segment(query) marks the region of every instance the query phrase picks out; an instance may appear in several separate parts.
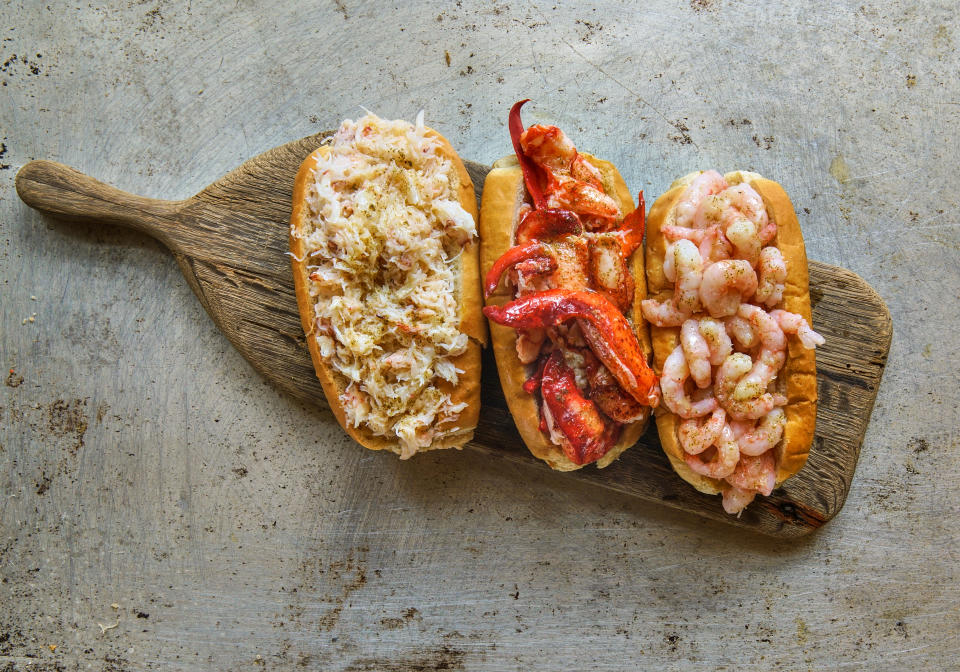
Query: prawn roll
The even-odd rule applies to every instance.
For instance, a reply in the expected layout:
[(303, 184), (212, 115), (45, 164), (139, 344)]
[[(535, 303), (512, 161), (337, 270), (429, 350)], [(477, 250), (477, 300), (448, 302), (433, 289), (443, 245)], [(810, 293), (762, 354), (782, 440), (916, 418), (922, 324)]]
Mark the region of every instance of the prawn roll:
[(737, 516), (759, 494), (765, 496), (804, 466), (814, 436), (817, 396), (814, 348), (825, 341), (812, 328), (807, 262), (801, 229), (789, 198), (781, 185), (752, 172), (736, 171), (724, 175), (712, 170), (680, 177), (654, 204), (647, 219), (646, 271), (649, 296), (640, 307), (650, 324), (655, 370), (661, 377), (662, 403), (655, 414), (661, 444), (675, 471), (698, 490), (710, 494), (722, 494), (724, 510)]

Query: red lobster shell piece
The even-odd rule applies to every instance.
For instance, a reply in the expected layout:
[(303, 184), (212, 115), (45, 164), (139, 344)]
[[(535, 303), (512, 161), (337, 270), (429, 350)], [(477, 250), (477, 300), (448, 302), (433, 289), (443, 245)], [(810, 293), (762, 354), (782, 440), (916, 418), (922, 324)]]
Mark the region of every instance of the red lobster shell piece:
[(648, 365), (629, 322), (611, 302), (596, 292), (555, 289), (519, 298), (501, 306), (488, 306), (483, 309), (484, 314), (496, 323), (515, 328), (526, 329), (555, 326), (571, 319), (580, 319), (589, 326), (583, 332), (593, 352), (610, 371), (626, 392), (642, 404), (654, 407), (659, 401), (656, 375)]
[(638, 195), (638, 206), (624, 218), (620, 228), (615, 231), (621, 242), (621, 253), (624, 259), (629, 258), (633, 253), (642, 243), (645, 231), (645, 215), (646, 207), (642, 189)]
[(544, 403), (552, 419), (554, 428), (560, 431), (566, 439), (561, 446), (567, 457), (576, 464), (581, 465), (590, 463), (604, 456), (616, 442), (621, 426), (605, 420), (592, 400), (583, 397), (576, 384), (574, 373), (566, 363), (560, 350), (554, 350), (547, 359), (541, 377), (541, 392)]
[(504, 272), (511, 267), (523, 261), (534, 258), (541, 257), (549, 259), (552, 263), (552, 268), (556, 268), (556, 263), (551, 254), (548, 245), (538, 240), (534, 240), (511, 248), (495, 261), (486, 275), (484, 286), (485, 297), (488, 298), (495, 291)]
[(517, 226), (515, 238), (518, 245), (535, 240), (549, 240), (566, 235), (581, 235), (584, 229), (579, 217), (571, 211), (567, 210), (545, 208), (545, 209), (529, 210)]
[(526, 156), (520, 144), (520, 137), (524, 130), (520, 114), (521, 107), (530, 99), (524, 99), (514, 104), (508, 115), (508, 126), (516, 156), (519, 162), (527, 189), (531, 196), (535, 208), (539, 210), (545, 207), (546, 202), (541, 185), (541, 178), (539, 167)]

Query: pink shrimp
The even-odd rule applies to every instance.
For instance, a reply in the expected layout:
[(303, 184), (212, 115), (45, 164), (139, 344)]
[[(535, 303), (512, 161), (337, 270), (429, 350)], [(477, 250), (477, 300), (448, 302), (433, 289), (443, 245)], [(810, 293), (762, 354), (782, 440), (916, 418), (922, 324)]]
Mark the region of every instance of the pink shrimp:
[(683, 312), (692, 313), (700, 310), (700, 288), (703, 275), (703, 264), (697, 247), (687, 240), (679, 240), (673, 245), (676, 282), (674, 297), (675, 305)]
[(756, 427), (740, 435), (738, 439), (741, 454), (751, 456), (758, 456), (775, 446), (781, 440), (786, 424), (786, 416), (783, 408), (775, 408), (761, 419)]
[[(682, 239), (668, 246), (668, 256), (670, 263), (671, 275), (675, 276), (675, 289), (673, 299), (661, 302), (650, 299), (642, 300), (641, 311), (648, 321), (658, 326), (679, 326), (694, 312), (700, 309), (699, 291), (703, 270), (703, 265), (696, 247), (690, 241)], [(664, 261), (665, 275), (668, 264)]]
[(680, 326), (684, 321), (690, 317), (690, 314), (682, 311), (677, 308), (672, 299), (660, 302), (652, 299), (644, 299), (641, 303), (641, 311), (645, 319), (652, 324), (662, 327)]
[(774, 247), (765, 247), (760, 251), (759, 260), (759, 277), (758, 286), (754, 299), (757, 303), (765, 305), (769, 308), (781, 302), (787, 273), (786, 263), (780, 250)]
[(743, 182), (725, 190), (723, 193), (732, 207), (736, 209), (761, 229), (769, 223), (769, 217), (763, 199), (748, 183)]
[(702, 421), (696, 417), (683, 420), (678, 427), (678, 437), (681, 446), (686, 453), (693, 455), (701, 453), (717, 442), (726, 422), (726, 412), (721, 408), (716, 408), (708, 419)]
[(733, 247), (723, 232), (719, 227), (712, 227), (707, 230), (707, 234), (704, 236), (699, 244), (699, 250), (704, 263), (708, 263), (730, 258), (733, 252)]
[(699, 246), (711, 233), (713, 229), (702, 229), (672, 225), (664, 225), (660, 230), (666, 240), (673, 242), (683, 239), (688, 240)]
[(712, 317), (725, 317), (735, 314), (742, 301), (754, 295), (757, 287), (757, 276), (749, 262), (742, 260), (722, 260), (709, 265), (703, 272), (699, 295), (704, 307)]
[(674, 254), (673, 247), (674, 243), (667, 241), (665, 248), (665, 253), (663, 267), (664, 276), (669, 282), (674, 283), (676, 282), (676, 274), (674, 262)]
[(725, 511), (729, 514), (738, 516), (755, 498), (757, 493), (753, 491), (742, 490), (734, 486), (730, 486), (723, 491), (722, 500), (722, 504)]
[(733, 431), (735, 436), (738, 440), (745, 434), (753, 430), (756, 425), (756, 421), (748, 421), (730, 420), (729, 423)]
[(672, 412), (684, 419), (703, 416), (717, 409), (717, 400), (711, 396), (694, 402), (685, 391), (685, 383), (690, 374), (682, 348), (679, 344), (664, 362), (660, 383), (663, 401)]
[(734, 247), (734, 258), (747, 260), (752, 266), (757, 266), (761, 245), (757, 225), (749, 219), (733, 211), (734, 215), (724, 230), (726, 237)]
[(706, 340), (699, 330), (699, 321), (695, 319), (689, 319), (682, 324), (680, 332), (680, 342), (683, 350), (690, 374), (698, 388), (708, 388), (712, 381), (712, 372), (710, 360), (710, 351)]
[(727, 482), (741, 490), (756, 492), (765, 496), (769, 496), (773, 490), (776, 482), (776, 466), (773, 451), (770, 450), (758, 456), (742, 455), (733, 473), (726, 477)]
[(806, 349), (815, 349), (818, 345), (822, 345), (826, 342), (822, 336), (813, 330), (803, 317), (798, 314), (782, 310), (773, 310), (770, 315), (774, 318), (785, 333), (797, 335)]
[(732, 343), (723, 323), (711, 317), (704, 317), (699, 320), (699, 330), (701, 334), (706, 342), (709, 352), (709, 361), (712, 366), (718, 366), (732, 353)]
[(733, 474), (740, 458), (740, 453), (738, 444), (729, 425), (724, 424), (716, 441), (716, 458), (708, 462), (703, 460), (700, 454), (684, 453), (684, 460), (688, 467), (696, 473), (712, 478), (725, 478)]
[(751, 304), (741, 304), (737, 315), (749, 321), (759, 334), (761, 347), (751, 370), (738, 382), (732, 397), (737, 401), (744, 401), (755, 398), (764, 392), (769, 384), (776, 376), (786, 359), (786, 339), (783, 331), (776, 320), (759, 307)]
[(737, 315), (733, 315), (723, 320), (727, 332), (742, 350), (750, 350), (757, 344), (758, 336), (749, 322)]
[(743, 353), (734, 353), (729, 356), (718, 369), (715, 378), (714, 391), (717, 399), (722, 407), (726, 410), (733, 420), (755, 420), (764, 416), (777, 406), (786, 405), (786, 398), (782, 395), (766, 392), (754, 398), (743, 400), (734, 399), (734, 391), (740, 379), (750, 372), (753, 366), (750, 356)]
[(714, 170), (709, 170), (702, 173), (693, 180), (684, 192), (675, 207), (676, 218), (675, 225), (690, 227), (697, 209), (704, 198), (708, 196), (719, 192), (726, 188), (727, 184), (722, 175)]

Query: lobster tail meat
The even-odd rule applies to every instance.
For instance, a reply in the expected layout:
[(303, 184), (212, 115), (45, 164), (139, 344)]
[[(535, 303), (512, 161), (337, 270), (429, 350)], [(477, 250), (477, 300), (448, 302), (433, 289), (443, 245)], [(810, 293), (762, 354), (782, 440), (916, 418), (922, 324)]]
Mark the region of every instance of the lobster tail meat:
[(595, 292), (554, 289), (519, 298), (500, 306), (489, 306), (484, 309), (485, 316), (497, 323), (519, 329), (555, 326), (572, 319), (579, 319), (588, 343), (596, 356), (610, 371), (627, 393), (643, 405), (654, 406), (659, 402), (656, 376), (647, 363), (630, 324), (619, 310), (603, 296)]

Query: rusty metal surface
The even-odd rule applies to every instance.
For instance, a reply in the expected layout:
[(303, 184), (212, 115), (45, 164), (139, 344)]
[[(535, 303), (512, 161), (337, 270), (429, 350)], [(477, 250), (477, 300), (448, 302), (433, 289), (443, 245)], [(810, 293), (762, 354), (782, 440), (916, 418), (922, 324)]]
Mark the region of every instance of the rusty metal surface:
[[(960, 588), (956, 577), (960, 473), (956, 353), (960, 339), (956, 160), (960, 111), (956, 20), (950, 3), (736, 3), (720, 1), (576, 4), (467, 2), (432, 7), (361, 2), (221, 3), (198, 0), (62, 6), (20, 1), (0, 6), (0, 361), (0, 670), (149, 669), (499, 670), (504, 669), (950, 669), (960, 652)], [(232, 349), (199, 305), (173, 259), (149, 237), (106, 228), (72, 226), (44, 219), (21, 204), (12, 189), (15, 170), (32, 158), (53, 158), (136, 194), (182, 199), (262, 150), (331, 126), (363, 105), (384, 116), (414, 116), (418, 110), (468, 158), (487, 163), (510, 150), (503, 122), (508, 104), (528, 95), (536, 100), (525, 120), (558, 122), (582, 146), (614, 160), (632, 188), (659, 195), (673, 178), (697, 168), (751, 168), (784, 183), (801, 217), (810, 258), (852, 269), (878, 290), (893, 314), (895, 339), (847, 505), (824, 529), (800, 541), (774, 541), (472, 453), (428, 454), (406, 463), (358, 449), (327, 414), (308, 408), (270, 386)]]

